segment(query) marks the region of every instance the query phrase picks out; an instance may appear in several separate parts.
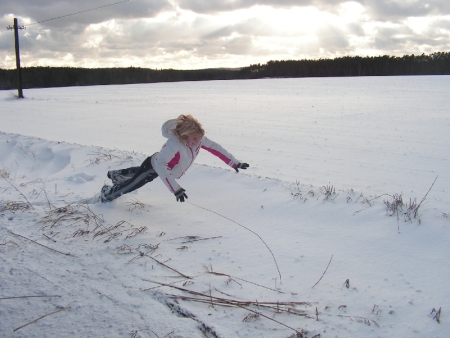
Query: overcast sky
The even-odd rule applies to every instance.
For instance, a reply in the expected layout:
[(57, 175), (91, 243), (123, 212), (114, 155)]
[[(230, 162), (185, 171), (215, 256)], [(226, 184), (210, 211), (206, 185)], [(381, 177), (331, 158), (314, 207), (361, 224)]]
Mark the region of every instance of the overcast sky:
[[(358, 0), (354, 1), (334, 0), (131, 0), (109, 6), (122, 0), (0, 0), (0, 68), (15, 68), (14, 33), (6, 27), (12, 26), (14, 17), (19, 18), (19, 26), (26, 26), (20, 33), (21, 66), (120, 67), (129, 67), (191, 69), (226, 67), (234, 68), (275, 60), (291, 60), (361, 55), (365, 56), (417, 54), (450, 51), (450, 0)], [(96, 10), (87, 11), (102, 6), (107, 6)], [(66, 16), (78, 12), (83, 13)]]

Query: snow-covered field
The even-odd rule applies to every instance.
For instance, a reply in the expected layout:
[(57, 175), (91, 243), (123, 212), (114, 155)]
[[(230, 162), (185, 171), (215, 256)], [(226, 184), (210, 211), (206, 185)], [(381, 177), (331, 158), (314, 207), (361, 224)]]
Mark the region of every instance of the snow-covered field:
[[(16, 100), (12, 91), (0, 92), (0, 337), (404, 337), (447, 337), (450, 327), (447, 312), (450, 307), (448, 282), (450, 275), (450, 169), (450, 77), (410, 77), (283, 79), (171, 83), (25, 90), (26, 100)], [(178, 203), (159, 179), (108, 204), (86, 203), (107, 182), (106, 171), (138, 164), (160, 148), (164, 141), (159, 130), (162, 123), (181, 114), (192, 114), (202, 122), (209, 136), (251, 167), (237, 174), (206, 151), (179, 182), (187, 191), (189, 203)]]

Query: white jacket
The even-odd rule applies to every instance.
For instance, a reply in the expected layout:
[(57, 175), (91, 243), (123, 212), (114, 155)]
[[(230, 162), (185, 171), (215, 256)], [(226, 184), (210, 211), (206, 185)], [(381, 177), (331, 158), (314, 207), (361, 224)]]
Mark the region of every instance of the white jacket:
[(175, 120), (169, 120), (162, 125), (162, 135), (168, 139), (160, 151), (152, 156), (152, 166), (161, 179), (171, 192), (175, 192), (182, 187), (174, 180), (180, 178), (193, 163), (201, 148), (205, 149), (218, 157), (231, 167), (235, 168), (239, 162), (233, 155), (226, 151), (223, 147), (204, 136), (198, 144), (192, 148), (186, 144), (179, 141), (175, 134), (172, 133), (171, 129), (175, 129)]

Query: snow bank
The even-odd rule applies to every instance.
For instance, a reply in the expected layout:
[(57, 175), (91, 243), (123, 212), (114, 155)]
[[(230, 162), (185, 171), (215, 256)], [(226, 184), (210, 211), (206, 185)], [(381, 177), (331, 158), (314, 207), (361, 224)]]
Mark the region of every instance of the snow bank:
[[(203, 165), (195, 165), (184, 180), (189, 196), (189, 203), (179, 204), (159, 180), (108, 204), (82, 204), (84, 200), (93, 197), (105, 182), (107, 170), (139, 163), (145, 156), (110, 149), (80, 146), (2, 133), (0, 137), (0, 150), (2, 157), (2, 209), (0, 221), (0, 244), (2, 283), (1, 298), (32, 296), (31, 298), (1, 299), (1, 336), (122, 336), (135, 333), (139, 336), (202, 337), (204, 331), (210, 337), (287, 337), (298, 331), (309, 337), (316, 335), (345, 337), (360, 336), (442, 336), (449, 328), (444, 320), (439, 325), (430, 313), (433, 308), (447, 307), (448, 291), (446, 280), (448, 273), (448, 220), (428, 205), (419, 213), (423, 223), (387, 217), (382, 197), (363, 196), (353, 191), (326, 191), (325, 187), (304, 186)], [(239, 306), (229, 307), (219, 305), (222, 300), (240, 302)], [(182, 298), (202, 299), (203, 304)], [(46, 314), (37, 322), (21, 327)]]

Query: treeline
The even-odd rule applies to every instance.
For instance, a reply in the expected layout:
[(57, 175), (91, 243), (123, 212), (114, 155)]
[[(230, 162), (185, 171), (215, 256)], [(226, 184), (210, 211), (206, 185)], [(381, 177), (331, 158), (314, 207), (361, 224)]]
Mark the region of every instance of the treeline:
[(344, 57), (332, 59), (306, 60), (270, 61), (264, 65), (257, 64), (241, 69), (252, 75), (253, 78), (268, 77), (334, 77), (357, 76), (388, 76), (411, 75), (450, 75), (450, 53), (438, 52), (427, 55), (406, 55), (401, 57), (389, 56), (367, 57)]
[[(255, 64), (239, 69), (208, 69), (196, 70), (150, 69), (130, 67), (126, 68), (99, 68), (95, 69), (62, 67), (30, 67), (22, 68), (22, 80), (23, 88), (33, 88), (124, 84), (164, 82), (245, 79), (253, 79), (269, 77), (282, 77), (286, 78), (305, 77), (333, 77), (356, 76), (385, 76), (408, 75), (450, 75), (450, 53), (439, 52), (426, 55), (406, 55), (401, 57), (389, 56), (367, 57), (344, 57), (332, 59), (304, 60), (270, 61), (265, 64)], [(17, 70), (0, 70), (0, 89), (12, 89), (17, 88)]]
[[(192, 81), (221, 80), (236, 79), (238, 71), (223, 69), (183, 70), (164, 69), (160, 70), (130, 67), (128, 68), (98, 68), (94, 69), (86, 68), (58, 67), (26, 67), (21, 69), (22, 77), (22, 84), (23, 88), (65, 87), (74, 86), (83, 86), (142, 83), (167, 82)], [(12, 89), (17, 88), (18, 81), (17, 70), (6, 70), (0, 69), (0, 89)]]

